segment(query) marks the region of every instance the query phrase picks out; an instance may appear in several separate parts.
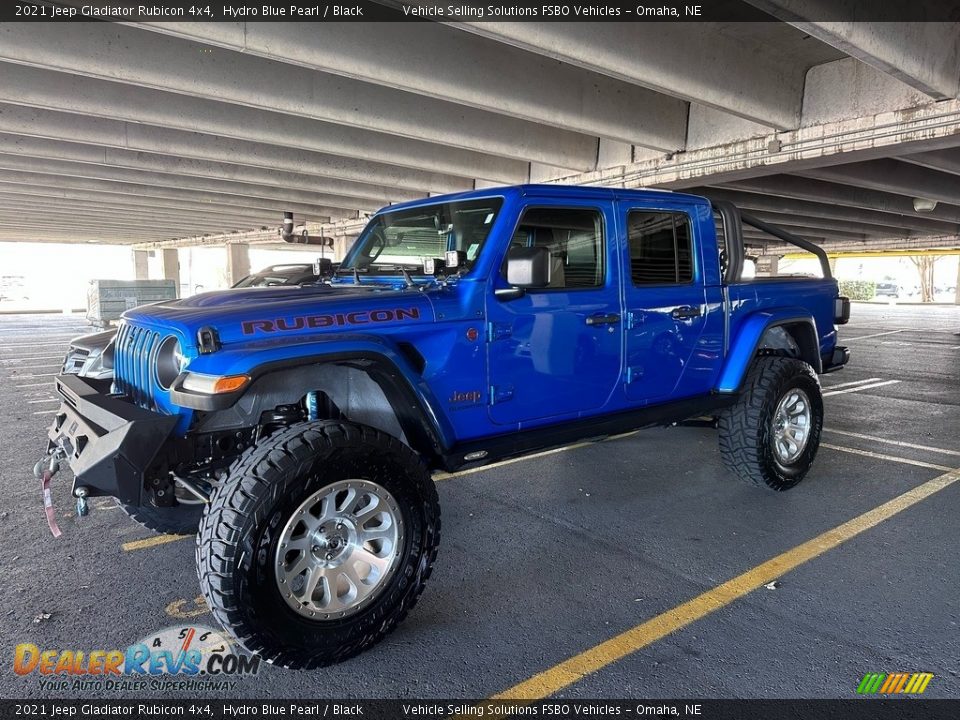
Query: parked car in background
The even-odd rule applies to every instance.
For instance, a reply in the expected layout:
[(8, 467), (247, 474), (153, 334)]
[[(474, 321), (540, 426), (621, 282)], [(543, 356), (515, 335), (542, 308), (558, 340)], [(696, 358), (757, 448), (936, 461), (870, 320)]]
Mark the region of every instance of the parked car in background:
[(900, 289), (898, 284), (894, 282), (878, 282), (876, 285), (875, 297), (887, 297), (897, 299), (900, 295)]
[[(62, 372), (66, 374), (75, 374), (96, 381), (111, 381), (113, 376), (113, 343), (116, 333), (115, 328), (72, 339), (66, 355)], [(322, 278), (318, 272), (320, 263), (293, 263), (273, 265), (247, 276), (231, 287), (236, 288), (248, 288), (298, 285), (317, 282)], [(198, 286), (198, 291), (202, 291), (202, 286)]]
[(238, 288), (295, 285), (315, 282), (320, 278), (315, 273), (314, 264), (298, 263), (296, 264), (280, 264), (267, 267), (242, 279), (231, 287)]

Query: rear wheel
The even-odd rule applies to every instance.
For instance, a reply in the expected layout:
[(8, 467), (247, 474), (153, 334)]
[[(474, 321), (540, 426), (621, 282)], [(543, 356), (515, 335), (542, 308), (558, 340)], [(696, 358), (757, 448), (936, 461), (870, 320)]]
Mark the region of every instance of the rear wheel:
[(823, 423), (823, 403), (819, 381), (810, 365), (798, 359), (776, 356), (762, 356), (755, 359), (746, 379), (744, 389), (736, 404), (721, 414), (719, 422), (719, 440), (721, 455), (725, 466), (747, 482), (780, 491), (792, 488), (805, 477), (811, 466), (818, 450)]
[(426, 466), (412, 450), (394, 438), (368, 427), (337, 420), (295, 424), (246, 452), (214, 495), (201, 521), (196, 554), (202, 591), (217, 620), (248, 649), (277, 664), (288, 668), (311, 668), (336, 663), (367, 649), (394, 629), (416, 602), (431, 572), (439, 541), (440, 517), (438, 498)]

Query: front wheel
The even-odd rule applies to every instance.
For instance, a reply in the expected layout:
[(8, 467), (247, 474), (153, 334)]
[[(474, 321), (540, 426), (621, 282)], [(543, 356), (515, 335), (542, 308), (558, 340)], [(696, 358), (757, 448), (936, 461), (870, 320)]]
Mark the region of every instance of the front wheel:
[(309, 669), (342, 661), (370, 647), (396, 627), (414, 605), (431, 572), (439, 543), (440, 513), (436, 490), (425, 465), (411, 449), (389, 436), (369, 427), (338, 421), (323, 421), (295, 424), (246, 452), (231, 472), (230, 478), (217, 490), (201, 521), (196, 552), (201, 589), (214, 615), (247, 649), (287, 668)]
[(823, 423), (824, 409), (819, 381), (810, 365), (798, 359), (776, 356), (762, 356), (755, 359), (746, 379), (742, 393), (736, 404), (722, 413), (719, 422), (719, 441), (721, 456), (725, 466), (747, 482), (780, 491), (792, 488), (805, 477), (811, 466), (818, 450)]

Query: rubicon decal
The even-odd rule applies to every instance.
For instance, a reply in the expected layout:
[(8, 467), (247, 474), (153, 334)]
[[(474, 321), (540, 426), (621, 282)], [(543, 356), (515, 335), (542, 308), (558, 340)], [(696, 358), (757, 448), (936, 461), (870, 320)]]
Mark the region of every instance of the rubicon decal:
[(260, 333), (270, 333), (343, 326), (351, 326), (399, 321), (416, 320), (420, 319), (420, 310), (416, 308), (394, 308), (331, 314), (306, 315), (263, 320), (246, 321), (242, 323), (243, 334), (248, 335)]

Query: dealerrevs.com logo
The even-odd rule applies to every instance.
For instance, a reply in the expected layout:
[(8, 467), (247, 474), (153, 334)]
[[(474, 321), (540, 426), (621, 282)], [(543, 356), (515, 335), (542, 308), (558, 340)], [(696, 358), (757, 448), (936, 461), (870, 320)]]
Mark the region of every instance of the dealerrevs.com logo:
[(218, 631), (199, 625), (170, 627), (146, 637), (124, 649), (102, 650), (44, 649), (32, 643), (20, 643), (14, 650), (13, 672), (19, 676), (38, 676), (43, 690), (113, 690), (125, 692), (140, 690), (231, 690), (238, 684), (231, 678), (258, 673), (260, 658), (245, 653)]

